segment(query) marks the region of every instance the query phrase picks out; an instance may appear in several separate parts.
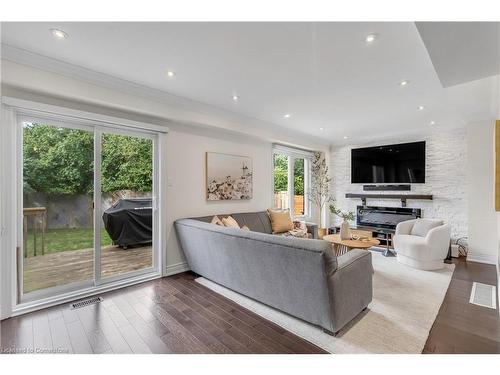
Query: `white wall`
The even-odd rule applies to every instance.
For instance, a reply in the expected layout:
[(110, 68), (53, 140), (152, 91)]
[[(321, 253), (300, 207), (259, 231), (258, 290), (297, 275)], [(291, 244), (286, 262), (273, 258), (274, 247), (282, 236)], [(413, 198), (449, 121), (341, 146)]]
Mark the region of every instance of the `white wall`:
[[(441, 218), (452, 224), (452, 238), (466, 237), (468, 232), (467, 207), (466, 174), (465, 164), (467, 159), (466, 138), (466, 133), (464, 129), (442, 131), (436, 130), (432, 133), (422, 136), (401, 137), (359, 145), (351, 145), (332, 148), (331, 155), (332, 187), (337, 205), (344, 210), (356, 211), (356, 206), (362, 204), (359, 199), (345, 199), (345, 193), (356, 193), (363, 192), (363, 184), (350, 184), (351, 152), (352, 148), (376, 145), (409, 142), (426, 140), (426, 184), (412, 184), (412, 193), (421, 194), (431, 194), (435, 197), (433, 201), (408, 200), (407, 207), (421, 208), (423, 217)], [(387, 199), (383, 200), (367, 199), (367, 205), (379, 206), (400, 207), (401, 201)], [(338, 222), (338, 218), (331, 219)]]
[(494, 121), (489, 121), (467, 124), (467, 145), (468, 149), (467, 178), (469, 208), (468, 212), (469, 226), (469, 249), (468, 260), (472, 260), (496, 264), (498, 253), (497, 220), (495, 209), (495, 194), (494, 185), (495, 181), (494, 166)]
[[(173, 225), (174, 221), (179, 218), (236, 212), (248, 212), (268, 209), (272, 201), (272, 167), (271, 160), (272, 146), (270, 142), (260, 142), (234, 137), (227, 139), (219, 139), (210, 137), (173, 131), (168, 134), (167, 153), (168, 160), (167, 169), (168, 182), (167, 207), (168, 227), (167, 260), (170, 268), (177, 266), (179, 262), (183, 262), (184, 258), (178, 244)], [(205, 155), (206, 151), (211, 151), (249, 156), (253, 159), (253, 196), (252, 200), (212, 202), (206, 201), (205, 188)]]

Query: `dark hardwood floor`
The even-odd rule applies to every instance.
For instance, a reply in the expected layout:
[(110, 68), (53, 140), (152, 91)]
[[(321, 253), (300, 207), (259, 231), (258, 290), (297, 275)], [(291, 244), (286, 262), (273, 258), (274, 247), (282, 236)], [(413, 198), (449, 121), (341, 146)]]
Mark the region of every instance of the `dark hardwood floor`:
[[(73, 310), (66, 304), (2, 321), (0, 326), (2, 352), (8, 352), (15, 348), (21, 351), (87, 353), (325, 353), (322, 349), (247, 310), (228, 299), (196, 283), (191, 272), (178, 275), (103, 294), (103, 303)], [(473, 281), (497, 285), (495, 266), (454, 260), (456, 267), (450, 286), (425, 346), (423, 353), (500, 353), (500, 322), (498, 311), (469, 304), (468, 302)]]
[(494, 285), (498, 288), (496, 266), (465, 261), (465, 258), (453, 259), (456, 267), (449, 287), (442, 305), (428, 337), (423, 353), (441, 353), (452, 354), (456, 353), (469, 354), (479, 354), (500, 353), (500, 320), (497, 300), (497, 310), (470, 304), (469, 300), (473, 281)]
[(2, 352), (6, 353), (17, 347), (19, 351), (86, 353), (260, 353), (264, 354), (279, 353), (325, 353), (322, 349), (266, 320), (195, 282), (191, 272), (141, 284), (104, 294), (102, 303), (73, 310), (66, 304), (2, 321), (0, 326)]

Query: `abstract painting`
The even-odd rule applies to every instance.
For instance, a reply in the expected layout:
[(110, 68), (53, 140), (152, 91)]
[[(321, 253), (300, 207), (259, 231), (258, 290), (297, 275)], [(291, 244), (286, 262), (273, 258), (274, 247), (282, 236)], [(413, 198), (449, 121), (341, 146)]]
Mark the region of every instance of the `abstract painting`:
[(226, 200), (246, 200), (252, 198), (252, 179), (253, 175), (252, 166), (252, 159), (249, 157), (210, 152), (206, 152), (206, 156), (207, 200), (211, 201)]

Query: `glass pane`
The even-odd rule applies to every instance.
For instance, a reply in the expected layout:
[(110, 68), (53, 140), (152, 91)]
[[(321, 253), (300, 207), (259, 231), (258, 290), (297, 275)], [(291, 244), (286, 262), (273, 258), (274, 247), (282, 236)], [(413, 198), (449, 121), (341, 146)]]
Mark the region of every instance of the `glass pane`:
[(101, 210), (102, 214), (101, 229), (101, 278), (114, 276), (152, 267), (153, 215), (152, 205), (153, 191), (153, 140), (139, 137), (110, 134), (102, 134), (101, 165), (101, 189), (102, 193)]
[(305, 207), (304, 184), (304, 158), (300, 159), (295, 159), (294, 164), (294, 207), (293, 211), (295, 216), (303, 216), (305, 213)]
[(289, 208), (288, 178), (288, 156), (279, 153), (275, 153), (273, 157), (274, 167), (274, 208), (285, 209)]
[(84, 281), (93, 280), (94, 262), (93, 201), (94, 132), (27, 122), (23, 124), (23, 222), (23, 293)]

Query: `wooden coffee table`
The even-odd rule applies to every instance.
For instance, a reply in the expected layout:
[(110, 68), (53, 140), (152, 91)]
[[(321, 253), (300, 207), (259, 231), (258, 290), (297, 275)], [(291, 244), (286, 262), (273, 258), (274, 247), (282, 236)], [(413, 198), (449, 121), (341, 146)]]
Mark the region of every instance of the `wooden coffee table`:
[(368, 249), (372, 247), (380, 244), (379, 240), (373, 238), (369, 238), (360, 240), (353, 239), (349, 240), (341, 240), (339, 233), (332, 235), (328, 235), (323, 237), (322, 239), (332, 243), (335, 251), (337, 255), (342, 255), (355, 248), (360, 249)]

